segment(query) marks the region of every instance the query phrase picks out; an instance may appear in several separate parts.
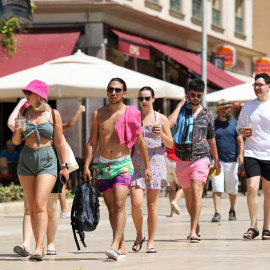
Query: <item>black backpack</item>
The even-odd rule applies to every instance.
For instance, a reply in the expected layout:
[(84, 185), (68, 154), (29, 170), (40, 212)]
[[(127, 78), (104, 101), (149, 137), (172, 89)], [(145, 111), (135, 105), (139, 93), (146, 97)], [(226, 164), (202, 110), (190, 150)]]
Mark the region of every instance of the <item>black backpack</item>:
[(99, 222), (100, 216), (99, 204), (99, 200), (95, 190), (89, 183), (84, 183), (77, 189), (74, 197), (72, 206), (71, 215), (71, 223), (74, 237), (78, 250), (81, 250), (77, 239), (76, 231), (79, 235), (82, 243), (86, 248), (86, 245), (84, 241), (85, 237), (84, 231), (91, 231), (95, 230)]

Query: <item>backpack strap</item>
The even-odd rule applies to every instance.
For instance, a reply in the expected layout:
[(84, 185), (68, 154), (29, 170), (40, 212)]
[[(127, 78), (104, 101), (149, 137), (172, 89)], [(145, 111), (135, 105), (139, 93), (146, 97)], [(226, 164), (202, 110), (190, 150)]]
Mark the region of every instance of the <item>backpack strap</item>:
[(78, 190), (76, 190), (76, 191), (73, 201), (71, 212), (71, 222), (73, 234), (76, 245), (78, 250), (80, 250), (80, 248), (79, 244), (75, 230), (76, 230), (75, 225), (76, 225), (75, 222), (75, 212), (74, 205), (75, 207), (75, 202), (78, 196)]

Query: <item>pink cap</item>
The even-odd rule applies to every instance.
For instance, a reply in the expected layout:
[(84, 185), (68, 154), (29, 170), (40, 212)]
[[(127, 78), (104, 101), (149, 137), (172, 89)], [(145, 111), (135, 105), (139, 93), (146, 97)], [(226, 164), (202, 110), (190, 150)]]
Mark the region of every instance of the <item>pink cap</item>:
[(33, 80), (23, 89), (22, 90), (23, 94), (25, 90), (28, 90), (34, 93), (35, 93), (46, 100), (47, 101), (48, 101), (48, 97), (49, 87), (46, 83), (40, 80)]

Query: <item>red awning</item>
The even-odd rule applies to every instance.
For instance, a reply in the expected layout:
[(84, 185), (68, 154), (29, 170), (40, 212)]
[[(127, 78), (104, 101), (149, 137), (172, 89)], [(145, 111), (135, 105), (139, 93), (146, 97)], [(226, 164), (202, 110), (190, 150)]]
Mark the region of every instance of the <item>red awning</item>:
[[(199, 75), (201, 75), (201, 57), (200, 57), (193, 53), (179, 49), (173, 47), (158, 43), (147, 40), (148, 44), (163, 53), (175, 60), (175, 61), (188, 68)], [(207, 80), (220, 87), (223, 89), (242, 84), (245, 83), (233, 77), (226, 73), (221, 69), (217, 67), (209, 62), (207, 62)]]
[(142, 38), (135, 36), (123, 33), (119, 31), (112, 29), (112, 32), (116, 34), (119, 38), (118, 47), (119, 52), (123, 53), (130, 56), (142, 59), (148, 60), (150, 59), (149, 44)]
[(77, 31), (76, 32), (60, 33), (17, 34), (16, 36), (17, 40), (17, 51), (14, 58), (8, 59), (4, 57), (2, 53), (0, 53), (0, 77), (4, 76), (26, 69), (42, 64), (46, 62), (60, 57), (67, 56), (71, 54), (81, 32)]

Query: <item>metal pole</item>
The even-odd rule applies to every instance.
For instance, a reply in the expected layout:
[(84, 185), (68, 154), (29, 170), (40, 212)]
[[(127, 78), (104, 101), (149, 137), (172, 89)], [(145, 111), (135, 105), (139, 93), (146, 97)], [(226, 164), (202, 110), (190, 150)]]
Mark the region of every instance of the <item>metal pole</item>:
[(202, 53), (201, 62), (201, 78), (204, 82), (206, 87), (205, 88), (204, 96), (203, 97), (202, 101), (202, 105), (206, 107), (206, 100), (205, 96), (207, 93), (207, 0), (202, 0), (202, 40), (201, 49)]

